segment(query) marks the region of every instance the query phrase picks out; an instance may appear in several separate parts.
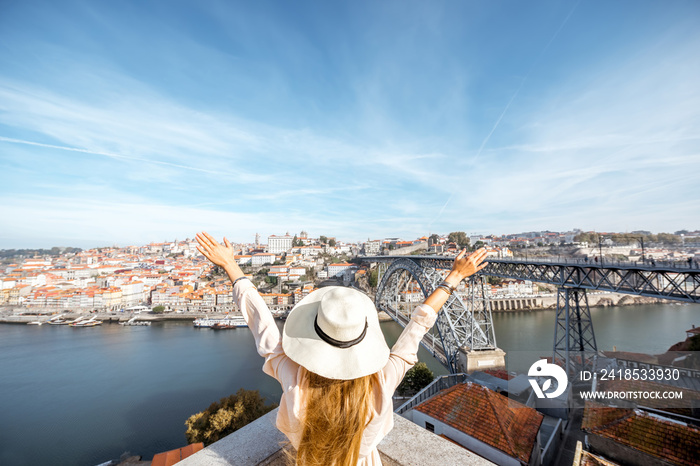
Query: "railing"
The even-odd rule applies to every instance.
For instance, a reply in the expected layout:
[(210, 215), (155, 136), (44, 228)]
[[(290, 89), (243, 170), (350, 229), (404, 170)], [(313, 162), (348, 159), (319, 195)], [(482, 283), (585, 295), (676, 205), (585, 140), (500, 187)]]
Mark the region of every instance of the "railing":
[[(646, 362), (630, 360), (619, 358), (615, 358), (621, 367), (635, 369), (646, 369), (650, 371), (663, 370), (661, 371), (670, 370), (678, 371), (679, 376), (684, 377), (700, 379), (700, 370), (696, 369), (674, 366), (669, 366)], [(695, 352), (679, 352), (678, 353), (692, 354)]]
[[(696, 261), (688, 262), (687, 260), (675, 261), (648, 259), (635, 261), (629, 260), (620, 260), (608, 259), (604, 257), (596, 262), (595, 259), (591, 259), (556, 256), (542, 257), (535, 256), (531, 257), (526, 256), (503, 258), (488, 257), (486, 261), (501, 262), (520, 262), (536, 264), (541, 263), (568, 265), (583, 265), (593, 267), (628, 267), (654, 269), (658, 268), (680, 270), (700, 270), (700, 264)], [(360, 260), (369, 262), (376, 261), (389, 261), (401, 258), (405, 258), (413, 260), (425, 259), (430, 260), (444, 261), (444, 268), (450, 268), (455, 256), (439, 255), (422, 255), (420, 256), (357, 256)]]
[(466, 382), (468, 379), (468, 375), (463, 373), (443, 376), (436, 379), (420, 391), (413, 397), (403, 404), (394, 410), (395, 414), (401, 415), (441, 391), (458, 384)]
[(640, 267), (652, 269), (657, 268), (683, 270), (700, 269), (700, 264), (694, 261), (690, 263), (686, 261), (664, 261), (652, 259), (648, 259), (636, 261), (626, 260), (616, 260), (603, 258), (598, 260), (566, 257), (557, 256), (547, 257), (526, 257), (500, 258), (487, 258), (487, 261), (496, 259), (496, 261), (538, 263), (547, 263), (567, 265), (582, 265), (596, 267), (609, 267), (613, 266), (620, 267)]
[(561, 442), (559, 441), (563, 432), (562, 421), (560, 418), (556, 424), (546, 444), (542, 449), (541, 454), (541, 464), (553, 464), (560, 451), (559, 447)]

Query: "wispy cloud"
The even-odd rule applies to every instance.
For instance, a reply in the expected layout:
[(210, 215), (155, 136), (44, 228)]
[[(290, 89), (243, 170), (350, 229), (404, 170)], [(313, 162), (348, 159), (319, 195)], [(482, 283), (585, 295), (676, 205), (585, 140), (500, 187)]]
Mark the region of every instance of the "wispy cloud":
[[(506, 14), (496, 5), (407, 5), (399, 13), (393, 6), (351, 7), (330, 17), (304, 5), (285, 15), (265, 3), (234, 8), (222, 2), (197, 8), (198, 16), (176, 5), (163, 17), (154, 5), (130, 5), (129, 14), (107, 6), (66, 6), (66, 10), (30, 16), (19, 6), (1, 20), (0, 76), (0, 214), (17, 222), (0, 226), (0, 244), (32, 246), (48, 231), (57, 238), (124, 243), (186, 235), (203, 227), (238, 238), (300, 230), (352, 239), (388, 236), (412, 236), (458, 230), (492, 232), (580, 227), (606, 229), (642, 228), (656, 230), (689, 227), (698, 214), (700, 154), (699, 34), (691, 21), (700, 11), (686, 4), (657, 16), (649, 10), (635, 9), (637, 23), (622, 25), (614, 19), (630, 13), (624, 6), (610, 5), (608, 15), (599, 15), (585, 1), (546, 11), (537, 5)], [(577, 34), (596, 28), (598, 35), (586, 35), (585, 48)]]

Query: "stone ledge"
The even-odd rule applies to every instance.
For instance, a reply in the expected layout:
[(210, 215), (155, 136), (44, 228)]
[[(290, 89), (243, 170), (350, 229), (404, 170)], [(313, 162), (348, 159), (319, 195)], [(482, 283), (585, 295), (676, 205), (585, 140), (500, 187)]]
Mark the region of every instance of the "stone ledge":
[[(178, 463), (183, 466), (265, 465), (285, 464), (282, 448), (287, 442), (286, 438), (275, 426), (277, 408), (259, 419)], [(492, 465), (493, 463), (430, 432), (395, 414), (394, 415), (395, 428), (381, 441), (378, 447), (383, 463), (388, 466), (405, 466), (414, 465), (418, 466), (479, 465)]]

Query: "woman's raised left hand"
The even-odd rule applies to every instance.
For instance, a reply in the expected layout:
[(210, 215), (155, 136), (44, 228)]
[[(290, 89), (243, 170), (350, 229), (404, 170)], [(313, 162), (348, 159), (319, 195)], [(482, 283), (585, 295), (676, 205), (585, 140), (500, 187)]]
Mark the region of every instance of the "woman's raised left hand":
[(225, 269), (233, 264), (237, 264), (236, 259), (235, 261), (233, 248), (226, 238), (224, 238), (224, 244), (220, 244), (216, 239), (206, 232), (196, 234), (196, 239), (198, 242), (197, 250), (213, 263)]

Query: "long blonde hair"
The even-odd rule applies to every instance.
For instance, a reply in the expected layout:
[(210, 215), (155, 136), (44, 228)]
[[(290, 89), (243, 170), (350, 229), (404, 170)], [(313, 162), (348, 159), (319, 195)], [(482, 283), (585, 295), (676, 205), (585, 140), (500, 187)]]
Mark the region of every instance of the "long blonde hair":
[(302, 435), (296, 458), (297, 465), (310, 466), (330, 465), (337, 466), (354, 466), (358, 463), (362, 437), (365, 428), (373, 418), (372, 400), (376, 374), (366, 376), (351, 380), (336, 380), (324, 378), (303, 368), (302, 380), (305, 380), (305, 407), (302, 422)]

